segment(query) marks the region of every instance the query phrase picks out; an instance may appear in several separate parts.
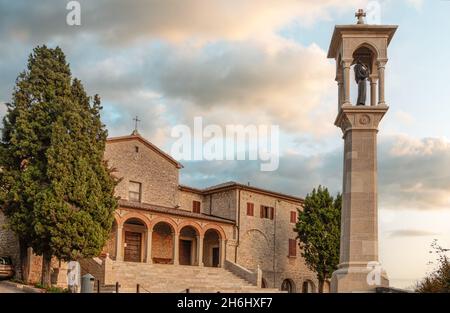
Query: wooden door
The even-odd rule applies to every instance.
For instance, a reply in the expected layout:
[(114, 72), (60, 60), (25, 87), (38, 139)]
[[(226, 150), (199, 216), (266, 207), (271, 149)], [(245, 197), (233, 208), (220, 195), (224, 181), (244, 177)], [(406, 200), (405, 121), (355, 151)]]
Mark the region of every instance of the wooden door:
[(212, 266), (215, 267), (219, 267), (220, 260), (219, 259), (220, 254), (219, 252), (219, 248), (217, 247), (212, 249)]
[(180, 255), (179, 264), (182, 265), (192, 265), (191, 262), (191, 254), (192, 242), (189, 240), (180, 240), (179, 251), (179, 257)]
[(141, 233), (134, 232), (130, 232), (126, 231), (125, 234), (125, 243), (126, 243), (124, 255), (124, 261), (133, 262), (141, 262), (141, 241), (142, 237)]

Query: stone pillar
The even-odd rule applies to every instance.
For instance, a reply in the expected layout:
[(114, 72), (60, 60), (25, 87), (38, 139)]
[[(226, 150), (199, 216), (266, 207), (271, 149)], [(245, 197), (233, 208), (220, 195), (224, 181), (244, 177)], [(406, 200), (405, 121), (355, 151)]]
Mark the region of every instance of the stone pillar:
[(179, 235), (180, 234), (176, 233), (174, 235), (174, 251), (173, 256), (174, 254), (174, 260), (173, 264), (175, 265), (179, 265)]
[(146, 257), (146, 263), (150, 264), (154, 263), (152, 261), (152, 237), (153, 231), (151, 230), (150, 229), (147, 233), (147, 240)]
[(338, 76), (336, 79), (336, 80), (338, 84), (338, 111), (339, 111), (344, 101), (343, 94), (344, 96), (344, 85), (343, 81), (342, 76)]
[(123, 261), (123, 248), (122, 241), (123, 227), (118, 225), (117, 227), (116, 240), (116, 261)]
[(336, 125), (342, 129), (344, 136), (344, 157), (343, 198), (341, 224), (340, 263), (337, 271), (332, 274), (332, 292), (350, 292), (354, 291), (367, 292), (374, 291), (376, 287), (388, 286), (388, 281), (385, 273), (379, 270), (379, 284), (371, 284), (369, 277), (373, 271), (371, 264), (379, 261), (378, 256), (377, 187), (377, 136), (379, 122), (388, 110), (386, 106), (355, 106), (351, 107), (343, 107), (336, 121)]
[(203, 261), (203, 246), (204, 236), (196, 236), (197, 244), (197, 250), (198, 262), (198, 266), (202, 267), (204, 266)]
[(223, 268), (225, 263), (226, 247), (226, 240), (224, 239), (220, 239), (220, 248), (219, 252), (220, 256), (220, 267), (222, 267)]
[(378, 64), (378, 70), (379, 80), (378, 84), (379, 90), (379, 98), (378, 105), (386, 105), (385, 100), (385, 61), (378, 61), (377, 66)]
[(343, 87), (344, 93), (344, 101), (342, 105), (345, 106), (349, 106), (351, 105), (350, 96), (350, 72), (351, 62), (353, 61), (344, 61), (342, 62), (343, 66), (344, 84), (344, 89)]
[(371, 90), (370, 88), (371, 102), (371, 106), (374, 106), (378, 103), (376, 102), (377, 96), (376, 97), (377, 89), (377, 78), (375, 77), (370, 77), (369, 82), (370, 82)]

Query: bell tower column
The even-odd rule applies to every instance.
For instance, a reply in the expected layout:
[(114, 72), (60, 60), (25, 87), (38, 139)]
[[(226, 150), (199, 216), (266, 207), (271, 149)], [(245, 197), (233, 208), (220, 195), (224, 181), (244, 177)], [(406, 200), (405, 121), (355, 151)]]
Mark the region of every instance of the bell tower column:
[[(387, 48), (398, 26), (386, 25), (366, 25), (364, 19), (365, 14), (363, 10), (359, 10), (356, 15), (358, 22), (353, 25), (336, 25), (327, 57), (336, 59), (337, 65), (337, 77), (343, 72), (344, 88), (343, 104), (339, 107), (335, 125), (343, 131), (344, 146), (343, 189), (340, 248), (340, 263), (337, 270), (333, 273), (331, 281), (331, 292), (375, 292), (377, 287), (388, 287), (389, 283), (386, 273), (381, 269), (378, 252), (378, 201), (377, 178), (377, 138), (380, 122), (389, 109), (385, 101), (384, 85), (385, 81), (384, 71), (387, 60)], [(358, 81), (358, 106), (352, 105), (350, 97), (350, 69), (355, 63), (355, 75)], [(367, 99), (367, 77), (370, 82), (370, 99)], [(378, 105), (376, 101), (377, 81), (378, 83)]]

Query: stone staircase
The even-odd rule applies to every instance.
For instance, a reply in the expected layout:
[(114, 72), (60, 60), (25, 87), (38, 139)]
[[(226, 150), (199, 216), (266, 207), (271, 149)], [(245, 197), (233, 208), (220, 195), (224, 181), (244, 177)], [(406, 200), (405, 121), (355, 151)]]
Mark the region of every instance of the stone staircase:
[(177, 293), (186, 292), (187, 288), (192, 293), (266, 293), (281, 292), (277, 289), (262, 289), (237, 276), (228, 270), (221, 268), (190, 266), (136, 263), (130, 262), (113, 262), (111, 272), (115, 277), (104, 277), (109, 281), (110, 287), (116, 280), (120, 285), (119, 292), (123, 292), (136, 293), (136, 284), (140, 284), (140, 293), (150, 292), (155, 293)]

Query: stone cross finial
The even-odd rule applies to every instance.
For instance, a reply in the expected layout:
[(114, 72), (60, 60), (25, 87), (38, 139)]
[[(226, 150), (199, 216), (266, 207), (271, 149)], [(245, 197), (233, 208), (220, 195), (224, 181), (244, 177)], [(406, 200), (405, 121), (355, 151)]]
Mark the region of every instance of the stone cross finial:
[(365, 17), (366, 17), (366, 13), (363, 9), (359, 9), (355, 14), (355, 17), (359, 18), (358, 19), (357, 24), (365, 24), (364, 16)]

